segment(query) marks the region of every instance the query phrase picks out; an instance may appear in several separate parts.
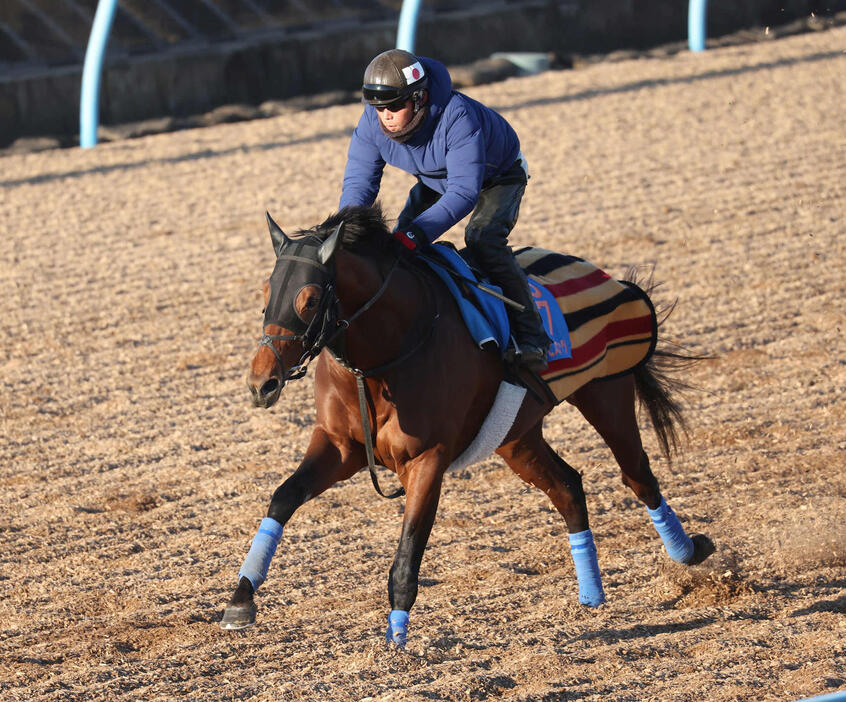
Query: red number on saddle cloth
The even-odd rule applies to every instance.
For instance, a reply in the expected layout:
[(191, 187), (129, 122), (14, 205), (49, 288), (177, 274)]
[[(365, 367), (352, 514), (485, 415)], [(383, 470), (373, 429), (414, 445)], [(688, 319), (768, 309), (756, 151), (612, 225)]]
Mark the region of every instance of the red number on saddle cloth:
[(531, 294), (540, 313), (545, 316), (547, 322), (545, 325), (548, 333), (551, 333), (553, 329), (553, 323), (551, 313), (548, 302), (544, 299), (540, 290), (533, 285), (529, 286)]

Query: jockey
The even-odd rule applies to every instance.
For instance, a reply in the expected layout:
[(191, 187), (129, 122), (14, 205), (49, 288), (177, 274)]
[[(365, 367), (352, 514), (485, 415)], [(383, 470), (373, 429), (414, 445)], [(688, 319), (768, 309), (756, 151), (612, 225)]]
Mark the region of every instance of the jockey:
[(351, 139), (339, 207), (374, 204), (378, 194), (383, 170), (386, 163), (414, 175), (417, 179), (399, 216), (394, 236), (409, 251), (430, 243), (472, 211), (465, 233), (465, 242), (476, 262), (505, 295), (524, 306), (524, 311), (511, 314), (517, 350), (509, 350), (506, 359), (539, 372), (547, 368), (546, 356), (550, 341), (545, 332), (525, 278), (506, 241), (516, 221), (529, 174), (515, 131), (501, 115), (452, 88), (451, 78), (443, 63), (395, 48), (377, 55), (365, 69), (362, 93), (365, 108)]

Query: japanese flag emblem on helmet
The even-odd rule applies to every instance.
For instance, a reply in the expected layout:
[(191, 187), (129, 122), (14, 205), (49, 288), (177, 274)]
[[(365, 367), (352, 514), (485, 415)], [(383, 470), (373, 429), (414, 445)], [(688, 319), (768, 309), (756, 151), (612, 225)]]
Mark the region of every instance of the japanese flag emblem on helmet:
[(424, 77), (424, 70), (420, 62), (418, 61), (409, 66), (402, 68), (402, 71), (408, 86), (415, 83)]

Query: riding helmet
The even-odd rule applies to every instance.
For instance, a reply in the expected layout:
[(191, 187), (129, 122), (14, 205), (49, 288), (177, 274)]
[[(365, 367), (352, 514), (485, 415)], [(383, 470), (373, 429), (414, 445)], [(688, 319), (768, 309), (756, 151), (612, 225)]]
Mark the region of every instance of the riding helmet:
[(377, 55), (366, 68), (362, 88), (362, 102), (378, 107), (410, 99), (417, 101), (428, 86), (428, 77), (422, 64), (416, 56), (404, 50), (392, 49)]

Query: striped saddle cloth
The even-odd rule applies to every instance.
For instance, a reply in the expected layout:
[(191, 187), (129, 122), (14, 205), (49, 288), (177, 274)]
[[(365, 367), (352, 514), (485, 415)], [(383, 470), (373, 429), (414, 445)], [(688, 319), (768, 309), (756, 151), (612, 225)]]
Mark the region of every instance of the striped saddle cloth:
[[(654, 351), (657, 338), (657, 324), (654, 308), (647, 294), (634, 283), (616, 280), (588, 261), (534, 247), (526, 247), (515, 252), (516, 259), (533, 285), (536, 303), (553, 342), (550, 352), (548, 369), (541, 375), (559, 402), (593, 379), (611, 377), (631, 371), (648, 360)], [(559, 312), (564, 318), (556, 323), (555, 317)], [(542, 285), (545, 291), (539, 291), (536, 285)]]

